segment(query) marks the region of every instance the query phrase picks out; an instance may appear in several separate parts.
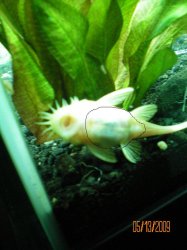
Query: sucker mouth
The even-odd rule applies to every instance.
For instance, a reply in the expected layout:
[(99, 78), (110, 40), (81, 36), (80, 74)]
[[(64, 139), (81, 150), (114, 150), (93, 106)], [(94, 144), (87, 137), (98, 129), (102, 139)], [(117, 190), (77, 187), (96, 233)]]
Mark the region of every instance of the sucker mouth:
[(72, 116), (68, 115), (67, 115), (65, 116), (61, 119), (60, 124), (61, 126), (67, 128), (71, 126), (71, 124), (72, 126), (75, 120)]

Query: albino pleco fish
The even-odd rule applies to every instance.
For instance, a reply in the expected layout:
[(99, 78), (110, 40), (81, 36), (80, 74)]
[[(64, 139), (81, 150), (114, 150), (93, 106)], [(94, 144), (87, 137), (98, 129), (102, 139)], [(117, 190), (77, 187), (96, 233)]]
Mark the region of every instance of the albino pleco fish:
[(134, 89), (129, 87), (124, 89), (118, 90), (108, 94), (96, 101), (86, 100), (87, 99), (80, 100), (76, 97), (71, 99), (71, 103), (69, 105), (64, 99), (62, 102), (62, 107), (60, 107), (58, 103), (56, 103), (57, 109), (51, 108), (54, 113), (41, 112), (41, 118), (47, 120), (39, 123), (39, 124), (48, 126), (44, 131), (44, 133), (49, 132), (55, 133), (61, 137), (66, 141), (75, 144), (85, 144), (96, 157), (107, 162), (115, 163), (117, 160), (113, 151), (113, 147), (120, 146), (124, 155), (130, 162), (135, 163), (140, 160), (141, 150), (141, 144), (135, 139), (146, 137), (172, 133), (187, 128), (187, 121), (177, 125), (167, 126), (161, 126), (148, 122), (154, 115), (157, 111), (157, 106), (153, 104), (150, 104), (136, 108), (130, 112), (116, 107), (118, 105), (125, 101), (128, 101), (132, 96)]

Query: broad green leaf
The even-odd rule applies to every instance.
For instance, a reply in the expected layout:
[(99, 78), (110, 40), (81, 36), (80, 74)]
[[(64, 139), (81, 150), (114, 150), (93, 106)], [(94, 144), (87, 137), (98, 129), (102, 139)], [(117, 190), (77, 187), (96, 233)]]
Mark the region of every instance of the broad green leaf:
[(120, 7), (123, 18), (123, 26), (121, 32), (120, 39), (127, 37), (130, 31), (130, 27), (131, 27), (130, 23), (132, 19), (133, 14), (138, 4), (139, 0), (118, 0), (119, 7)]
[(122, 26), (122, 15), (117, 1), (109, 0), (95, 0), (91, 6), (88, 14), (89, 28), (87, 38), (86, 48), (88, 53), (99, 60), (101, 64), (105, 65), (106, 59), (110, 51), (119, 37)]
[(181, 0), (176, 1), (174, 0), (167, 0), (165, 5), (163, 7), (162, 12), (160, 16), (159, 21), (153, 31), (152, 36), (153, 37), (157, 36), (171, 25), (177, 20), (179, 20), (179, 19), (187, 14), (187, 1)]
[(5, 46), (3, 47), (7, 48), (7, 43), (5, 37), (5, 35), (2, 24), (0, 21), (0, 42)]
[(112, 81), (108, 75), (107, 69), (102, 65), (98, 64), (98, 61), (88, 55), (86, 56), (87, 66), (87, 72), (80, 72), (80, 75), (79, 75), (74, 83), (75, 88), (76, 92), (80, 98), (95, 99), (97, 99), (110, 92), (114, 91), (114, 85)]
[(142, 41), (142, 43), (139, 47), (137, 51), (132, 56), (128, 58), (128, 62), (129, 70), (130, 80), (129, 85), (133, 87), (136, 87), (138, 76), (141, 70), (143, 63), (144, 65), (144, 60), (148, 59), (147, 58), (147, 52), (149, 45), (149, 41), (144, 41), (144, 44)]
[(86, 15), (87, 14), (92, 3), (92, 0), (63, 0), (65, 3), (70, 5), (82, 13)]
[[(140, 102), (148, 88), (155, 82), (152, 80), (158, 78), (160, 74), (164, 73), (164, 71), (173, 66), (172, 62), (175, 63), (175, 57), (171, 51), (166, 60), (163, 51), (168, 50), (176, 36), (177, 36), (186, 29), (187, 31), (187, 4), (182, 1), (176, 1), (158, 0), (148, 0), (146, 1), (139, 1), (139, 2), (133, 14), (128, 35), (124, 45), (124, 55), (123, 60), (126, 72), (125, 77), (129, 82), (128, 84), (136, 89), (139, 88), (139, 93), (135, 103)], [(159, 61), (165, 61), (165, 68), (163, 65), (159, 66)], [(149, 77), (151, 71), (155, 72), (154, 77)], [(139, 84), (142, 78), (144, 83), (143, 84)], [(157, 58), (159, 59), (157, 63)], [(156, 63), (151, 63), (153, 61)]]
[(163, 0), (148, 0), (146, 1), (139, 1), (139, 2), (133, 14), (133, 17), (131, 21), (131, 25), (129, 33), (126, 42), (124, 46), (124, 57), (125, 59), (133, 55), (137, 50), (143, 41), (144, 44), (145, 40), (149, 40), (149, 36), (158, 21), (159, 16), (162, 11), (163, 6), (162, 5)]
[[(124, 53), (124, 45), (130, 31), (130, 23), (135, 9), (139, 1), (140, 0), (118, 0), (119, 6), (120, 7), (123, 18), (123, 24), (119, 39), (118, 40), (112, 49), (107, 59), (107, 68), (109, 71), (115, 84), (115, 88), (118, 89), (128, 86), (129, 82), (129, 78), (127, 74), (128, 72), (127, 68), (124, 67), (123, 59)], [(125, 82), (127, 83), (125, 86)]]
[(113, 89), (113, 85), (106, 72), (102, 72), (100, 63), (93, 58), (85, 54), (85, 41), (87, 32), (88, 24), (85, 17), (79, 12), (72, 7), (59, 0), (55, 1), (47, 0), (44, 2), (40, 0), (34, 0), (34, 4), (33, 7), (35, 20), (38, 28), (38, 33), (44, 45), (46, 44), (48, 50), (55, 60), (59, 63), (62, 68), (63, 76), (64, 80), (62, 88), (65, 90), (65, 95), (67, 97), (76, 95), (80, 98), (97, 98), (101, 96), (112, 89)]
[[(182, 17), (187, 13), (187, 2), (185, 3), (182, 1), (178, 1), (168, 0), (148, 0), (146, 1), (140, 1), (134, 13), (133, 19), (132, 19), (130, 31), (124, 48), (124, 61), (128, 62), (128, 58), (132, 56), (136, 53), (137, 54), (141, 53), (143, 47), (148, 46), (150, 41), (155, 37), (159, 35), (159, 32), (162, 33), (167, 29), (169, 30), (173, 23)], [(168, 38), (164, 39), (162, 35), (162, 45), (168, 43)], [(181, 30), (181, 26), (175, 27), (177, 31)], [(172, 33), (173, 37), (169, 37), (173, 39), (174, 35)], [(144, 52), (146, 49), (144, 47)], [(153, 53), (154, 55), (154, 50)]]
[[(32, 8), (33, 0), (2, 0), (0, 3), (0, 8), (2, 12), (6, 14), (6, 15), (10, 21), (14, 26), (19, 33), (32, 48), (36, 52), (37, 56), (33, 54), (36, 60), (40, 65), (44, 75), (53, 87), (56, 93), (56, 99), (61, 100), (62, 96), (61, 87), (62, 78), (60, 66), (56, 62), (49, 53), (45, 44), (41, 40), (41, 38), (38, 33), (38, 28), (33, 17), (32, 12)], [(4, 45), (6, 46), (6, 42), (7, 41), (3, 40)]]
[(37, 59), (41, 67), (42, 72), (53, 87), (55, 91), (55, 98), (59, 100), (60, 101), (62, 97), (63, 94), (61, 85), (62, 81), (62, 74), (60, 65), (58, 63), (50, 53), (48, 49), (48, 47), (44, 41), (43, 41), (39, 31), (40, 28), (37, 23), (33, 11), (33, 0), (19, 0), (18, 10), (20, 23), (22, 24), (23, 30), (24, 31), (23, 35), (25, 39), (37, 54)]
[(80, 71), (80, 67), (85, 67), (84, 54), (84, 47), (85, 39), (87, 31), (87, 24), (86, 20), (80, 13), (70, 6), (59, 0), (54, 1), (50, 0), (43, 1), (41, 0), (34, 0), (34, 5), (35, 17), (37, 21), (39, 26), (38, 28), (43, 41), (47, 45), (48, 49), (57, 61), (70, 76), (74, 79), (76, 78)]
[(33, 56), (34, 52), (28, 46), (14, 27), (3, 13), (1, 13), (1, 20), (6, 36), (9, 52), (11, 53), (13, 61), (14, 83), (14, 94), (13, 98), (17, 109), (24, 122), (30, 129), (38, 138), (42, 139), (41, 134), (41, 130), (38, 125), (34, 124), (39, 120), (38, 112), (44, 110), (48, 110), (48, 105), (51, 104), (54, 98), (54, 94), (53, 90), (48, 82), (42, 73), (40, 67)]
[[(85, 57), (87, 68), (86, 72), (80, 71), (80, 73), (77, 77), (76, 80), (71, 79), (68, 75), (65, 75), (65, 77), (64, 82), (62, 86), (65, 90), (65, 93), (67, 93), (67, 98), (71, 97), (72, 96), (78, 96), (80, 100), (81, 99), (84, 98), (91, 99), (95, 100), (101, 97), (107, 93), (114, 91), (114, 85), (110, 78), (109, 79), (108, 73), (104, 66), (100, 66), (96, 60), (88, 55)], [(82, 71), (85, 68), (81, 68)]]
[[(150, 40), (148, 35), (147, 39), (140, 44), (138, 49), (132, 56), (128, 58), (128, 62), (130, 71), (131, 78), (130, 81), (132, 86), (136, 86), (136, 82), (141, 72), (146, 68), (150, 61), (154, 56), (157, 53), (167, 47), (171, 47), (172, 42), (176, 36), (180, 34), (181, 30), (184, 29), (184, 24), (186, 25), (185, 27), (187, 28), (187, 15), (172, 23), (167, 29), (166, 29), (156, 37)], [(156, 64), (155, 67), (157, 67)]]
[(150, 87), (158, 78), (161, 75), (167, 70), (172, 67), (177, 60), (177, 57), (173, 51), (169, 48), (164, 48), (166, 49), (159, 50), (154, 56), (147, 66), (141, 73), (138, 80), (137, 81), (136, 85), (137, 89), (137, 92), (135, 100), (134, 105), (139, 105), (146, 92)]
[(23, 1), (21, 0), (1, 0), (0, 3), (0, 10), (4, 13), (5, 13), (8, 18), (9, 18), (10, 22), (14, 24), (14, 28), (15, 26), (17, 30), (18, 30), (21, 35), (22, 33), (22, 26), (19, 20), (19, 16), (18, 5), (20, 1)]
[[(141, 73), (147, 66), (151, 60), (154, 56), (154, 55), (165, 48), (171, 47), (173, 41), (175, 37), (176, 37), (180, 34), (181, 30), (182, 24), (183, 19), (180, 19), (180, 21), (178, 21), (171, 25), (165, 30), (160, 34), (151, 40), (151, 42), (146, 46), (146, 54), (142, 63), (141, 67), (139, 67), (139, 73)], [(187, 16), (186, 14), (185, 21), (186, 21)], [(134, 58), (134, 61), (138, 59), (136, 58)], [(187, 23), (185, 22), (186, 23), (186, 27), (187, 27)]]

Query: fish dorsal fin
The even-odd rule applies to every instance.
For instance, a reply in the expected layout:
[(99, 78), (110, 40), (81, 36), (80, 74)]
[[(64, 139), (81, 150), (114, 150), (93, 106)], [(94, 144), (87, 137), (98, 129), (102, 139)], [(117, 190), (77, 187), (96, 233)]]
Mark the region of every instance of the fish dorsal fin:
[(141, 153), (141, 144), (137, 141), (133, 141), (135, 140), (131, 141), (128, 145), (125, 145), (121, 144), (121, 148), (124, 155), (129, 161), (133, 163), (136, 163), (142, 158), (140, 157)]
[(104, 161), (112, 163), (116, 163), (117, 161), (116, 157), (115, 156), (115, 155), (112, 150), (108, 149), (106, 149), (100, 148), (94, 145), (89, 145), (88, 147), (92, 154), (96, 156), (98, 158)]
[(157, 111), (157, 105), (153, 104), (147, 104), (149, 105), (145, 105), (137, 108), (132, 111), (131, 110), (131, 114), (132, 114), (134, 118), (138, 120), (138, 119), (146, 121), (148, 121), (154, 116)]
[(114, 91), (100, 98), (98, 101), (100, 105), (105, 105), (116, 106), (120, 104), (126, 100), (130, 100), (128, 99), (131, 98), (134, 91), (134, 89), (130, 87), (126, 88), (125, 88), (118, 90)]

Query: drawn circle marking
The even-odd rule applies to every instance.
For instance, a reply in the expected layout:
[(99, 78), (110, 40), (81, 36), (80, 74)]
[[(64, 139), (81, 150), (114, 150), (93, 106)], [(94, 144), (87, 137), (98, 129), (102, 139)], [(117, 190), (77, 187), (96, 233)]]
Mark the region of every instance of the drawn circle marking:
[(117, 107), (111, 106), (101, 106), (99, 107), (98, 107), (89, 111), (86, 115), (85, 120), (85, 127), (86, 135), (88, 139), (93, 145), (103, 149), (119, 148), (120, 150), (120, 147), (119, 146), (111, 147), (105, 147), (97, 144), (90, 138), (87, 127), (87, 123), (88, 117), (91, 112), (96, 111), (99, 109), (104, 108), (111, 108), (120, 109), (120, 110), (128, 112), (132, 118), (136, 120), (136, 122), (142, 125), (143, 125), (144, 129), (144, 131), (138, 135), (139, 136), (133, 138), (122, 147), (127, 147), (131, 142), (133, 140), (137, 139), (141, 136), (146, 132), (146, 128), (145, 124), (137, 120), (131, 113), (131, 112), (128, 111)]

